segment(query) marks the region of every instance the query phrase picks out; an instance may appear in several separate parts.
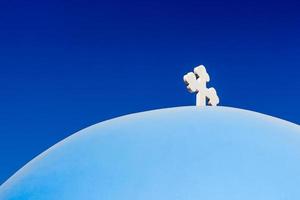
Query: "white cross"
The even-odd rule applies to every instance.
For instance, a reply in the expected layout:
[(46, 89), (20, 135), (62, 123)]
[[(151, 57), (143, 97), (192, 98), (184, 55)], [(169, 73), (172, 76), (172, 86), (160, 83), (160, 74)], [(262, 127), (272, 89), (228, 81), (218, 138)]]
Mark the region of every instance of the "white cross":
[(197, 93), (196, 98), (196, 106), (206, 106), (206, 98), (208, 98), (208, 104), (214, 106), (216, 106), (219, 102), (219, 98), (216, 91), (213, 87), (209, 88), (207, 88), (206, 83), (210, 81), (210, 78), (207, 72), (205, 67), (202, 65), (200, 65), (194, 68), (194, 72), (190, 72), (186, 74), (183, 78), (188, 90), (192, 93), (195, 92)]

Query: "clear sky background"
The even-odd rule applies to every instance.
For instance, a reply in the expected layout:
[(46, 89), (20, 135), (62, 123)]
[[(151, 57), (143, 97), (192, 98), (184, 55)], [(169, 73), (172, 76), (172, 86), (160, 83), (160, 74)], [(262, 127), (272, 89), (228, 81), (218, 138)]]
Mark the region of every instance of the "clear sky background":
[(188, 93), (182, 80), (182, 76), (201, 63), (205, 65), (211, 77), (209, 85), (216, 88), (222, 105), (252, 110), (288, 120), (300, 124), (300, 25), (299, 2), (285, 1), (281, 2), (247, 1), (165, 1), (161, 0), (141, 1), (89, 1), (85, 0), (69, 2), (61, 1), (26, 1), (3, 0), (0, 4), (0, 184), (26, 163), (46, 149), (64, 138), (81, 129), (101, 121), (125, 114), (160, 108), (189, 105), (195, 104), (195, 95)]

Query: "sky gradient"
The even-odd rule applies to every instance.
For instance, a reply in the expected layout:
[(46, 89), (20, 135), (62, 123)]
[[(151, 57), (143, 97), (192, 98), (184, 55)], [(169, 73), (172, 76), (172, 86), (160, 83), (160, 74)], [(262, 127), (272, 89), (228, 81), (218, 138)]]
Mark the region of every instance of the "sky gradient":
[(243, 2), (237, 1), (130, 1), (12, 1), (5, 0), (0, 2), (0, 184), (26, 163), (49, 147), (80, 129), (104, 120), (130, 113), (160, 108), (195, 104), (195, 95), (188, 93), (182, 79), (183, 75), (199, 64), (204, 64), (211, 78), (209, 85), (215, 87), (220, 98), (220, 105), (252, 110), (284, 119), (299, 124), (300, 120), (300, 27), (299, 2), (284, 1), (280, 3), (260, 1)]

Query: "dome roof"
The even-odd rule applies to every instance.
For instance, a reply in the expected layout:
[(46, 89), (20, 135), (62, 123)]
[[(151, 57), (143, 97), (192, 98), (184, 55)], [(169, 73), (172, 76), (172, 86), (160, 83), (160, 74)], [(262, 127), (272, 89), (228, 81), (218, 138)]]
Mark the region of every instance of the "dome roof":
[(202, 108), (194, 107), (180, 107), (144, 112), (125, 116), (102, 122), (82, 130), (55, 145), (28, 163), (0, 187), (0, 200), (7, 200), (38, 199), (49, 200), (81, 199), (126, 200), (197, 200), (201, 199), (212, 200), (231, 200), (235, 199), (254, 200), (300, 199), (300, 129), (298, 125), (276, 118), (254, 112), (239, 109), (224, 107), (208, 107)]

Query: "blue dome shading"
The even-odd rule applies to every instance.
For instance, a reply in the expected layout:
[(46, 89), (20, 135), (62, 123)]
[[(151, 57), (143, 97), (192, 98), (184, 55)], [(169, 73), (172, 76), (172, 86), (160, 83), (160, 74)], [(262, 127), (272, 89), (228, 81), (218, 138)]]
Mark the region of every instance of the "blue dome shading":
[(250, 111), (225, 107), (210, 107), (200, 108), (194, 107), (181, 107), (157, 110), (128, 115), (99, 123), (76, 133), (55, 145), (28, 163), (0, 187), (0, 200), (6, 200), (95, 200), (208, 200), (300, 200), (300, 126), (277, 118)]

